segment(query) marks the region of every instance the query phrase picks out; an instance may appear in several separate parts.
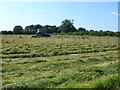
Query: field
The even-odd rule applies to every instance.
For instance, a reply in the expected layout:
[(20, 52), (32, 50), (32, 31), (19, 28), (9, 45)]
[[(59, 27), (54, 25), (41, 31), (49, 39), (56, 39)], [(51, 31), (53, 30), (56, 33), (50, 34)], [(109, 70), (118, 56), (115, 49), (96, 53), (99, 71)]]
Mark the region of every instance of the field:
[(118, 77), (118, 51), (120, 47), (118, 47), (118, 38), (116, 37), (100, 37), (90, 36), (58, 35), (52, 35), (52, 37), (30, 38), (30, 35), (2, 35), (2, 56), (1, 54), (2, 60), (2, 85), (3, 89), (7, 88), (8, 89), (13, 88), (17, 89), (18, 88), (22, 89), (25, 88), (119, 88), (120, 86), (120, 81)]

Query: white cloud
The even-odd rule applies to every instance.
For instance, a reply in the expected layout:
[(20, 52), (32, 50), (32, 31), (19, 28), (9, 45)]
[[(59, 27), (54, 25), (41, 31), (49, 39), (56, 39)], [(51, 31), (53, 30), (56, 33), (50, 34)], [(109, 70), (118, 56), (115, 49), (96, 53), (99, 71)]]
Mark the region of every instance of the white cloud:
[(120, 16), (120, 13), (114, 12), (111, 13), (118, 16)]

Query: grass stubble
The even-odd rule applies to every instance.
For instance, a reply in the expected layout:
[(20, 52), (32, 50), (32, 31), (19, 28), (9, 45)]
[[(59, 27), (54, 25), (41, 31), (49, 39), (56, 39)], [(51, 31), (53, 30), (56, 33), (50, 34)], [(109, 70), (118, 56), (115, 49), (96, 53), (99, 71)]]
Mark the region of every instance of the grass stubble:
[[(82, 36), (60, 35), (53, 35), (52, 37), (46, 38), (45, 37), (39, 38), (30, 38), (30, 35), (2, 35), (2, 56), (1, 54), (2, 60), (1, 64), (2, 66), (2, 88), (5, 89), (10, 89), (15, 88), (13, 89), (34, 88), (103, 88), (107, 89), (112, 88), (119, 88), (120, 84), (118, 76), (118, 51), (120, 47), (118, 47), (118, 38), (116, 37), (104, 37), (86, 36)], [(85, 37), (87, 38), (82, 38)]]

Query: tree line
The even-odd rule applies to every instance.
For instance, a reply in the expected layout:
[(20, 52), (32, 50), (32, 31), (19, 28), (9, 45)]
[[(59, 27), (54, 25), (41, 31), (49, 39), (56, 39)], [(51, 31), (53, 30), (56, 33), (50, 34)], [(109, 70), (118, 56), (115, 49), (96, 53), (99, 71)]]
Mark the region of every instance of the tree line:
[(42, 30), (46, 33), (55, 34), (60, 34), (65, 35), (63, 34), (72, 35), (89, 35), (104, 36), (116, 36), (120, 37), (120, 33), (119, 31), (117, 32), (109, 31), (111, 30), (106, 31), (100, 30), (101, 31), (89, 30), (84, 29), (86, 28), (80, 27), (77, 29), (75, 28), (73, 24), (73, 20), (65, 19), (65, 21), (64, 19), (59, 27), (58, 27), (54, 25), (53, 26), (51, 25), (45, 25), (43, 26), (39, 24), (26, 26), (23, 30), (22, 26), (19, 25), (14, 27), (12, 31), (8, 31), (4, 30), (0, 32), (2, 34), (34, 34), (36, 33), (38, 29)]

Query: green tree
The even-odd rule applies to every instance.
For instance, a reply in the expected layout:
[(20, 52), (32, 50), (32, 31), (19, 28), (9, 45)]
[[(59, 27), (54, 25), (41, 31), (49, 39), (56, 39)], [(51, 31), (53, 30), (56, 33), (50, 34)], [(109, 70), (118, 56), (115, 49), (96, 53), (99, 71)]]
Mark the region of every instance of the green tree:
[(34, 32), (38, 31), (37, 30), (37, 29), (41, 29), (42, 27), (42, 25), (38, 24), (36, 25), (34, 25)]
[(71, 20), (65, 19), (64, 21), (63, 19), (61, 26), (60, 24), (60, 28), (61, 32), (65, 32), (66, 33), (70, 32), (74, 32), (78, 30), (73, 26), (73, 20)]
[(13, 34), (13, 31), (8, 31), (7, 33), (9, 34)]
[(43, 32), (50, 33), (55, 33), (59, 32), (59, 29), (54, 25), (55, 26), (48, 25), (46, 25), (41, 28), (45, 31)]
[(25, 27), (24, 32), (26, 34), (35, 34), (37, 31), (37, 29), (41, 29), (42, 27), (42, 25), (38, 24), (36, 25), (30, 25)]
[(46, 25), (42, 27), (42, 30), (47, 33), (50, 33), (51, 25)]
[(80, 27), (79, 26), (78, 31), (86, 31), (86, 29), (82, 27)]
[(36, 31), (34, 27), (34, 25), (29, 25), (29, 29), (31, 34), (33, 33), (33, 35)]
[(24, 33), (27, 34), (31, 34), (30, 31), (29, 26), (26, 26), (24, 30)]
[(115, 33), (109, 30), (105, 32), (109, 33), (108, 34), (108, 36), (114, 36), (115, 34)]
[(6, 29), (5, 31), (2, 31), (2, 34), (7, 34), (7, 33)]
[(22, 34), (23, 32), (23, 28), (20, 26), (15, 26), (13, 29), (13, 33), (16, 34)]

